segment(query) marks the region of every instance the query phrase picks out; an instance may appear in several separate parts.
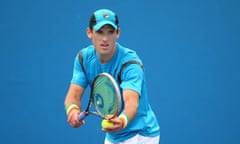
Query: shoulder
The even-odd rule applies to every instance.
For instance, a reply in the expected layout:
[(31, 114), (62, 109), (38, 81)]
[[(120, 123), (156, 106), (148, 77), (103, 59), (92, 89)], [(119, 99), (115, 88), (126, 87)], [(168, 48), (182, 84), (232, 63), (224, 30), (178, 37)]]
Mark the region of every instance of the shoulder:
[(84, 54), (89, 54), (93, 52), (94, 52), (94, 46), (93, 45), (89, 45), (89, 46), (83, 48), (78, 51), (81, 52)]
[(85, 60), (85, 61), (90, 59), (94, 57), (95, 53), (95, 49), (93, 45), (88, 45), (90, 46), (80, 49), (78, 55), (79, 59), (81, 59)]
[(122, 64), (126, 63), (127, 62), (132, 60), (139, 61), (141, 64), (142, 62), (138, 55), (136, 51), (130, 48), (122, 46), (123, 45), (117, 44), (119, 51), (120, 56), (122, 60)]

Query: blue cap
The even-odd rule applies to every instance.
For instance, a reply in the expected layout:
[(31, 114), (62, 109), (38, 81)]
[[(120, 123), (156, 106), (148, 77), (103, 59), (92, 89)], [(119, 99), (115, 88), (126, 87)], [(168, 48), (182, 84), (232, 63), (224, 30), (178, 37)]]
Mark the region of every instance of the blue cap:
[(112, 11), (108, 9), (102, 9), (95, 11), (94, 14), (96, 22), (96, 23), (93, 27), (94, 30), (97, 31), (103, 26), (107, 24), (111, 24), (109, 25), (113, 26), (114, 29), (116, 29), (119, 27), (116, 24), (116, 14)]

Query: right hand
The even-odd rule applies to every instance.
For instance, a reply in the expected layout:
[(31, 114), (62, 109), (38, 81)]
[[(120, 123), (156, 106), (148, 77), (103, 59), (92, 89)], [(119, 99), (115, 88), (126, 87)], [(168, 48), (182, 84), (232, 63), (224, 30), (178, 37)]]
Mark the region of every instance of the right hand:
[(69, 114), (68, 119), (69, 126), (70, 124), (73, 128), (77, 128), (84, 124), (86, 122), (84, 120), (80, 121), (78, 117), (80, 113), (80, 111), (78, 110), (74, 110)]

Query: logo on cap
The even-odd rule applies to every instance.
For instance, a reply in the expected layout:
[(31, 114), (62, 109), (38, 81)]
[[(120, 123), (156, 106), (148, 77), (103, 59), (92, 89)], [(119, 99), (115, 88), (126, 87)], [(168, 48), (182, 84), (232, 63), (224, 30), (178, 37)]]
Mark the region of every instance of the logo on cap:
[(103, 14), (104, 19), (105, 18), (109, 18), (109, 15), (107, 14)]

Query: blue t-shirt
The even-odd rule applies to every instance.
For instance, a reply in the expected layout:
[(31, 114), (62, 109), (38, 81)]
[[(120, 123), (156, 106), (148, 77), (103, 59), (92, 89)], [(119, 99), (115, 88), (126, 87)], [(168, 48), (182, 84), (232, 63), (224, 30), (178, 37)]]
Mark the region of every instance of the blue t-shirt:
[[(160, 128), (157, 119), (148, 102), (148, 98), (145, 79), (144, 72), (140, 66), (136, 64), (130, 64), (124, 68), (121, 77), (121, 82), (120, 86), (121, 90), (131, 89), (139, 94), (139, 107), (135, 117), (125, 128), (120, 131), (113, 133), (106, 133), (107, 139), (112, 142), (120, 142), (125, 140), (138, 134), (145, 136), (155, 136), (160, 135)], [(133, 60), (141, 62), (140, 58), (137, 56), (136, 52), (130, 49), (124, 47), (117, 43), (117, 45), (115, 53), (111, 60), (108, 63), (104, 64), (101, 63), (98, 57), (95, 49), (93, 45), (87, 47), (82, 49), (83, 63), (84, 68), (86, 73), (84, 73), (79, 61), (78, 55), (76, 56), (74, 64), (73, 75), (71, 82), (85, 88), (90, 84), (91, 85), (93, 80), (99, 73), (106, 72), (110, 74), (117, 80), (118, 78), (118, 74), (122, 65), (123, 64), (131, 60)]]

